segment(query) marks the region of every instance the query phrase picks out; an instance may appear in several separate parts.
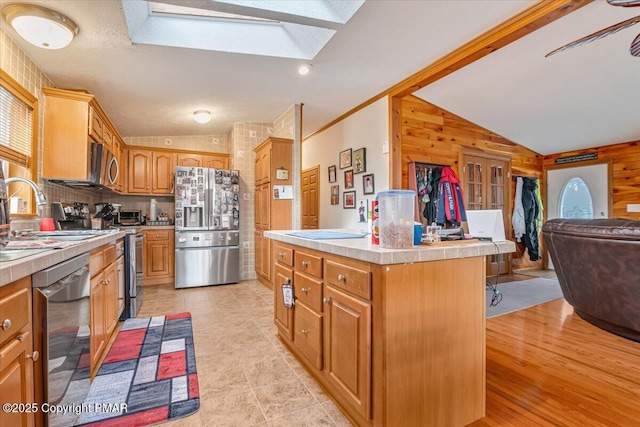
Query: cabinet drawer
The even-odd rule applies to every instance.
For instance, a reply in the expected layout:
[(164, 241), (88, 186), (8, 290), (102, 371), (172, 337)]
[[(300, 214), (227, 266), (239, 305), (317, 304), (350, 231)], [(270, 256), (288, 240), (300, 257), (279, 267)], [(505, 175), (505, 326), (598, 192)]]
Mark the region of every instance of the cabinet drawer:
[(9, 338), (13, 336), (30, 321), (29, 296), (31, 288), (22, 288), (0, 297), (0, 346), (6, 342)]
[(318, 370), (322, 370), (322, 316), (316, 313), (302, 304), (296, 304), (294, 314), (294, 323), (295, 327), (294, 334), (294, 344), (304, 355)]
[(339, 263), (331, 260), (326, 260), (326, 276), (325, 281), (329, 284), (335, 287), (346, 291), (366, 299), (371, 299), (371, 272), (360, 268)]
[(106, 264), (104, 258), (104, 246), (95, 250), (91, 251), (90, 256), (90, 263), (89, 268), (91, 277), (95, 276), (98, 273), (104, 268)]
[(170, 235), (171, 230), (165, 229), (161, 230), (155, 230), (151, 231), (149, 230), (145, 231), (145, 239), (148, 241), (164, 240), (168, 240)]
[(293, 266), (293, 250), (279, 245), (276, 245), (274, 254), (277, 262), (285, 264), (289, 266)]
[(103, 255), (104, 259), (104, 266), (106, 266), (114, 262), (118, 256), (117, 251), (116, 245), (110, 245), (104, 249)]
[(302, 273), (296, 272), (294, 274), (294, 285), (295, 287), (294, 292), (296, 299), (303, 301), (307, 305), (317, 311), (322, 313), (322, 281), (312, 278)]
[(300, 251), (295, 251), (294, 255), (295, 265), (296, 269), (316, 277), (318, 278), (322, 278), (322, 263), (323, 259), (321, 257)]

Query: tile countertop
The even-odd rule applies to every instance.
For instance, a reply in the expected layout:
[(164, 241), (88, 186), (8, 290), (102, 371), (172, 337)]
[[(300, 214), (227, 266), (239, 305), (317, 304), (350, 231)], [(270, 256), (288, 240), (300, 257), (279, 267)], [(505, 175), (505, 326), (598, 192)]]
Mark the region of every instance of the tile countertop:
[(59, 263), (92, 250), (101, 246), (113, 243), (120, 238), (124, 237), (126, 233), (122, 231), (101, 235), (82, 241), (75, 245), (60, 249), (53, 249), (22, 258), (9, 262), (4, 262), (0, 263), (0, 287)]
[[(264, 236), (274, 240), (329, 253), (381, 265), (398, 264), (473, 257), (498, 254), (515, 252), (515, 243), (511, 241), (495, 242), (462, 243), (454, 245), (437, 247), (425, 245), (417, 246), (407, 249), (387, 249), (372, 244), (370, 234), (362, 238), (317, 240), (298, 237), (286, 234), (299, 230), (280, 230), (278, 231), (265, 231)], [(338, 230), (321, 230), (326, 231), (347, 232), (358, 233), (358, 231), (342, 229)]]

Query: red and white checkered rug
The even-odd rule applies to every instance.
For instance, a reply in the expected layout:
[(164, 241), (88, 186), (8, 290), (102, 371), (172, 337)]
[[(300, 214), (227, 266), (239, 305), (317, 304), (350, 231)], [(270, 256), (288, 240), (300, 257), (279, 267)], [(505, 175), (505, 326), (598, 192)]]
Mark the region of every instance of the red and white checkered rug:
[(190, 415), (198, 410), (200, 405), (192, 329), (191, 314), (186, 312), (172, 315), (147, 318), (133, 318), (125, 321), (95, 378), (85, 401), (86, 407), (91, 409), (78, 415), (77, 425), (82, 426), (137, 427), (146, 426)]

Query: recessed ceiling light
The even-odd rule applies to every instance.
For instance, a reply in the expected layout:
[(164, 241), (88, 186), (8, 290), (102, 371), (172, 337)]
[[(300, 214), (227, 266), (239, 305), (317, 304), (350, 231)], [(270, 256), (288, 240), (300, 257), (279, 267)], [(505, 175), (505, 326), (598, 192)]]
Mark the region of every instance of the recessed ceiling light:
[(67, 46), (79, 32), (78, 26), (67, 17), (55, 11), (37, 5), (25, 4), (11, 4), (6, 6), (2, 10), (2, 14), (7, 23), (24, 39), (35, 46), (47, 49), (60, 49)]
[(313, 66), (310, 64), (302, 64), (298, 69), (298, 73), (301, 75), (307, 75), (310, 71)]
[(203, 124), (209, 122), (211, 119), (211, 114), (209, 111), (205, 110), (198, 110), (193, 113), (194, 119), (196, 121)]

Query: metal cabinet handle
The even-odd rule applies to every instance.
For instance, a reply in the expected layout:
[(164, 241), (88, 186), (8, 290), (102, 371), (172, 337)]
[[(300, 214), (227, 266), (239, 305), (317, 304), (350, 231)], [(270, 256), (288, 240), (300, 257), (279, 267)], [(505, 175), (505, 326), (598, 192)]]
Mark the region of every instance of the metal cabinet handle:
[(284, 253), (278, 253), (278, 255), (281, 259), (282, 258), (284, 257)]
[(28, 359), (31, 358), (34, 362), (38, 360), (40, 355), (38, 351), (34, 351), (31, 355), (29, 354), (28, 353), (25, 357)]
[(301, 333), (306, 336), (309, 332), (308, 330), (303, 329), (302, 328)]
[(307, 261), (302, 261), (301, 264), (302, 267), (307, 267), (309, 266), (309, 262)]
[(1, 326), (0, 327), (3, 331), (7, 331), (11, 326), (12, 324), (11, 320), (7, 318), (3, 321)]
[(323, 298), (323, 303), (328, 304), (330, 302), (330, 298), (326, 297)]
[(341, 274), (339, 274), (338, 277), (338, 281), (343, 282), (345, 281), (345, 276)]
[(291, 284), (291, 280), (290, 278), (286, 278), (286, 280), (285, 284), (289, 285)]
[(301, 288), (301, 292), (306, 294), (308, 293), (308, 289), (306, 288)]

